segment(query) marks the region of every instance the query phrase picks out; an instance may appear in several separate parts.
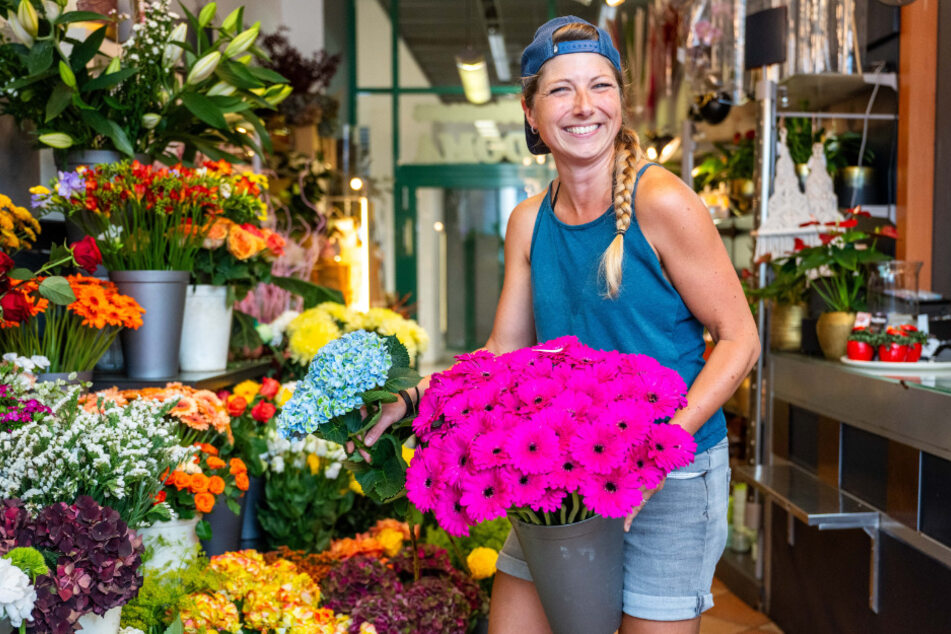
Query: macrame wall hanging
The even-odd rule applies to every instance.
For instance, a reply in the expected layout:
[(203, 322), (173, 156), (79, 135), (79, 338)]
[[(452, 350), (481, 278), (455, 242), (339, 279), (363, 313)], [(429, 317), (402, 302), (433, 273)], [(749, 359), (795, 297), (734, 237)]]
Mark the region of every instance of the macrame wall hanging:
[(780, 139), (777, 148), (778, 157), (776, 166), (773, 193), (769, 198), (767, 218), (754, 234), (756, 241), (754, 257), (756, 261), (767, 255), (776, 258), (792, 252), (797, 238), (810, 247), (821, 243), (819, 235), (825, 230), (822, 224), (841, 220), (831, 179), (828, 175), (822, 144), (815, 144), (808, 164), (810, 169), (806, 182), (806, 194), (800, 191), (799, 182), (786, 141), (787, 135), (785, 128), (779, 130)]

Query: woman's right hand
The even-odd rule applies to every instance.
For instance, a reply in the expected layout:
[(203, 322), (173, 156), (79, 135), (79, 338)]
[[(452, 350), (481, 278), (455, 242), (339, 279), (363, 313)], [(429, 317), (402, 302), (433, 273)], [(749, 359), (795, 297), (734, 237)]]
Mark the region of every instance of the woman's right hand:
[[(406, 417), (408, 413), (405, 402), (401, 398), (394, 402), (382, 404), (382, 412), (379, 420), (364, 436), (363, 441), (366, 446), (372, 446), (389, 427)], [(345, 449), (348, 454), (352, 454), (356, 448), (352, 441), (348, 441), (345, 445)], [(359, 452), (366, 462), (370, 463), (371, 459), (367, 451), (361, 448)], [(365, 407), (361, 409), (361, 415), (365, 420), (367, 413)]]

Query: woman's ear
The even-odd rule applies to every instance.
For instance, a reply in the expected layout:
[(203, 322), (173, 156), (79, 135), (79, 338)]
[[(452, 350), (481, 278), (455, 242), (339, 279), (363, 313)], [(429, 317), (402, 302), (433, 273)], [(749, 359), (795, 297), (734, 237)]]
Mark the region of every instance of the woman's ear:
[(531, 108), (528, 106), (524, 97), (521, 97), (521, 104), (524, 114), (529, 125), (534, 129), (538, 129), (534, 122), (534, 119)]

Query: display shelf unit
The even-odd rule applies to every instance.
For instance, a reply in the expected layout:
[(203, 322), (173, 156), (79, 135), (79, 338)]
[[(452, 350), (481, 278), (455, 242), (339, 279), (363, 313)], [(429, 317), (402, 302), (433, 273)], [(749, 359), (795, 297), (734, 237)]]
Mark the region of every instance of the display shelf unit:
[(214, 391), (230, 387), (245, 380), (263, 377), (271, 366), (271, 360), (251, 360), (231, 363), (226, 370), (211, 372), (184, 372), (172, 377), (157, 379), (134, 379), (121, 374), (94, 374), (92, 384), (92, 390), (100, 390), (115, 386), (121, 389), (136, 389), (148, 387), (161, 387), (170, 382), (178, 382), (199, 389), (206, 389)]
[[(847, 101), (860, 98), (868, 98), (876, 86), (888, 88), (897, 92), (897, 74), (892, 72), (871, 73), (845, 75), (833, 73), (791, 75), (778, 83), (778, 98), (781, 104), (788, 104), (789, 111), (778, 109), (778, 116), (813, 116), (824, 109), (835, 106)], [(877, 113), (873, 118), (883, 117), (893, 119), (897, 116), (893, 113)], [(803, 103), (807, 104), (804, 112), (792, 112), (800, 108)], [(835, 117), (849, 113), (828, 113)]]

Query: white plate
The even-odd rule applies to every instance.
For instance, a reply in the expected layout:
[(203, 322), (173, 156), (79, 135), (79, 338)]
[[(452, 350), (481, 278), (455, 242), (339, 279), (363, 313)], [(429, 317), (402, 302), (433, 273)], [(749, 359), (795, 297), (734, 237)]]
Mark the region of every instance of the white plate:
[(914, 375), (940, 373), (951, 373), (951, 362), (946, 361), (942, 362), (923, 361), (915, 362), (892, 362), (852, 360), (843, 355), (839, 361), (849, 366), (859, 369), (875, 372), (892, 374), (897, 373)]

